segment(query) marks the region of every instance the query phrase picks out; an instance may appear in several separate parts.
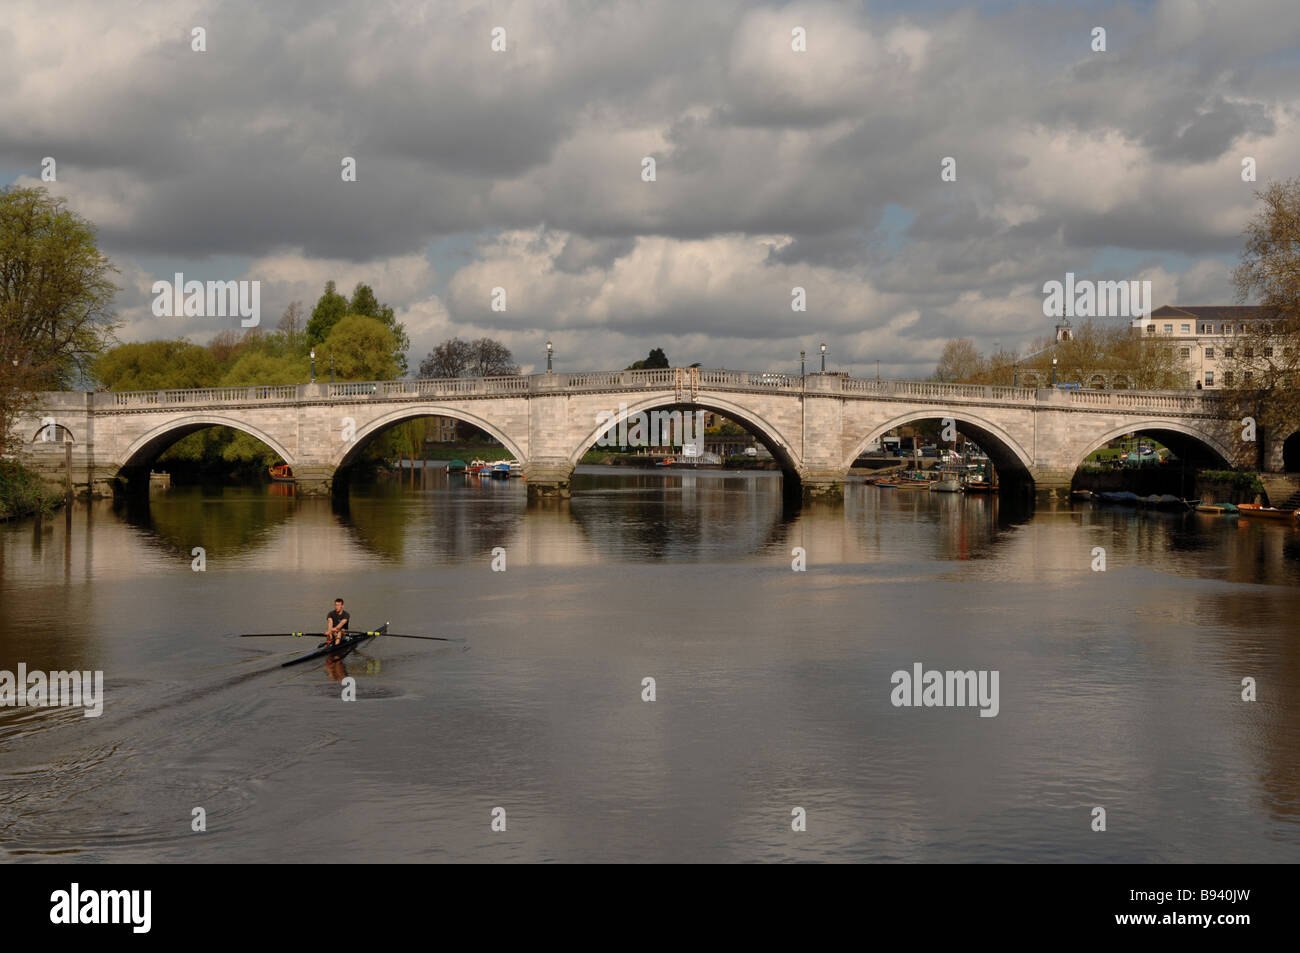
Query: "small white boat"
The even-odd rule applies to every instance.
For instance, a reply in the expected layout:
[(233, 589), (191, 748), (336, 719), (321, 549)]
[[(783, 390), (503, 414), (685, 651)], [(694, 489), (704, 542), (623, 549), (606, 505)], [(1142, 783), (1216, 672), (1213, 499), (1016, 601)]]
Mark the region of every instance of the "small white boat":
[(931, 484), (929, 488), (931, 492), (936, 492), (955, 493), (960, 492), (961, 486), (957, 480), (939, 480)]
[(522, 478), (523, 474), (522, 464), (517, 460), (511, 459), (513, 460), (508, 461), (509, 476), (513, 478)]

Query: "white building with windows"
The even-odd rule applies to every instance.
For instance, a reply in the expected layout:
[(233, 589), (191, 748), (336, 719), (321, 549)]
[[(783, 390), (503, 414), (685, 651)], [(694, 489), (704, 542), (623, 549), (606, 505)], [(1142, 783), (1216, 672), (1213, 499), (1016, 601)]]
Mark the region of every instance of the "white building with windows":
[(1132, 326), (1144, 336), (1170, 342), (1183, 365), (1184, 387), (1215, 389), (1242, 383), (1233, 380), (1233, 362), (1237, 348), (1258, 346), (1253, 341), (1243, 345), (1242, 339), (1259, 318), (1257, 309), (1250, 306), (1195, 306), (1181, 307), (1166, 305), (1152, 311), (1149, 317), (1133, 319)]

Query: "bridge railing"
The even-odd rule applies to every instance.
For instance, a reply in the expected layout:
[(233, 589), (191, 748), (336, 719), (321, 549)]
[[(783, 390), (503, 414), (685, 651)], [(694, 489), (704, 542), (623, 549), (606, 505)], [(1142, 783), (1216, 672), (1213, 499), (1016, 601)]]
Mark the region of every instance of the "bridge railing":
[(249, 403), (322, 399), (385, 399), (482, 396), (581, 391), (656, 390), (673, 387), (773, 392), (858, 395), (920, 400), (1063, 404), (1082, 408), (1165, 411), (1214, 414), (1221, 408), (1220, 396), (1211, 392), (1168, 392), (1065, 390), (917, 381), (894, 381), (831, 376), (694, 368), (665, 368), (661, 369), (537, 374), (526, 376), (242, 386), (131, 392), (111, 392), (91, 395), (95, 407), (139, 408), (207, 403)]
[(110, 393), (102, 396), (110, 398), (114, 407), (140, 407), (195, 403), (277, 401), (296, 398), (299, 385), (253, 385), (249, 386)]
[(964, 399), (1031, 402), (1036, 400), (1037, 395), (1034, 389), (1001, 386), (928, 382), (841, 378), (841, 390), (846, 393), (863, 393), (881, 396), (950, 399)]

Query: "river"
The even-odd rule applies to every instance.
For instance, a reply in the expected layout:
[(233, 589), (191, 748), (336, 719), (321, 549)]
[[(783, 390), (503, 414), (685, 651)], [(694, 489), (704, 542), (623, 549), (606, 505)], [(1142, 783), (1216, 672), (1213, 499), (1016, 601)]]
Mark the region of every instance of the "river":
[[(579, 468), (572, 500), (528, 506), (522, 482), (432, 475), (421, 486), (359, 485), (344, 504), (286, 496), (282, 488), (176, 488), (147, 500), (83, 503), (47, 522), (0, 525), (0, 590), (6, 607), (0, 669), (103, 671), (103, 715), (85, 718), (81, 708), (0, 708), (0, 842), (9, 860), (274, 862), (279, 861), (1294, 861), (1300, 842), (1300, 533), (1293, 526), (1085, 505), (1033, 511), (1000, 500), (850, 485), (843, 506), (784, 507), (777, 473), (675, 473)], [(339, 664), (278, 665), (316, 644), (316, 638), (236, 638), (237, 633), (319, 629), (335, 595), (345, 597), (356, 628), (391, 620), (392, 631), (464, 641), (374, 640)], [(998, 672), (997, 708), (894, 705), (894, 673), (928, 669)], [(1256, 701), (1243, 700), (1243, 679), (1254, 679)]]

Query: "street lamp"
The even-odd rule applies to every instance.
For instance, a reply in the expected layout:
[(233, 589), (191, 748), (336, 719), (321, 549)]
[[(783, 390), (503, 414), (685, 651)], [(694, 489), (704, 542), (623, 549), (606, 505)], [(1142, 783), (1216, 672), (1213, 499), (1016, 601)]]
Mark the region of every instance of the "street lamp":
[(335, 378), (334, 357), (331, 351), (330, 360), (330, 382), (334, 384)]
[(1013, 362), (1013, 388), (1018, 386), (1018, 372), (1019, 366), (1018, 362)]
[(826, 350), (826, 345), (823, 341), (820, 346), (821, 356), (821, 372), (824, 376), (826, 372), (825, 362)]
[(547, 357), (547, 372), (548, 374), (552, 373), (553, 345), (549, 339), (546, 343)]
[(802, 348), (800, 352), (801, 374), (801, 378), (806, 377), (806, 351)]
[(1055, 357), (1052, 358), (1052, 386), (1055, 387), (1057, 383), (1057, 367), (1058, 359)]
[(310, 351), (311, 366), (310, 373), (310, 382), (315, 383), (315, 364), (314, 364), (316, 355), (313, 347)]

